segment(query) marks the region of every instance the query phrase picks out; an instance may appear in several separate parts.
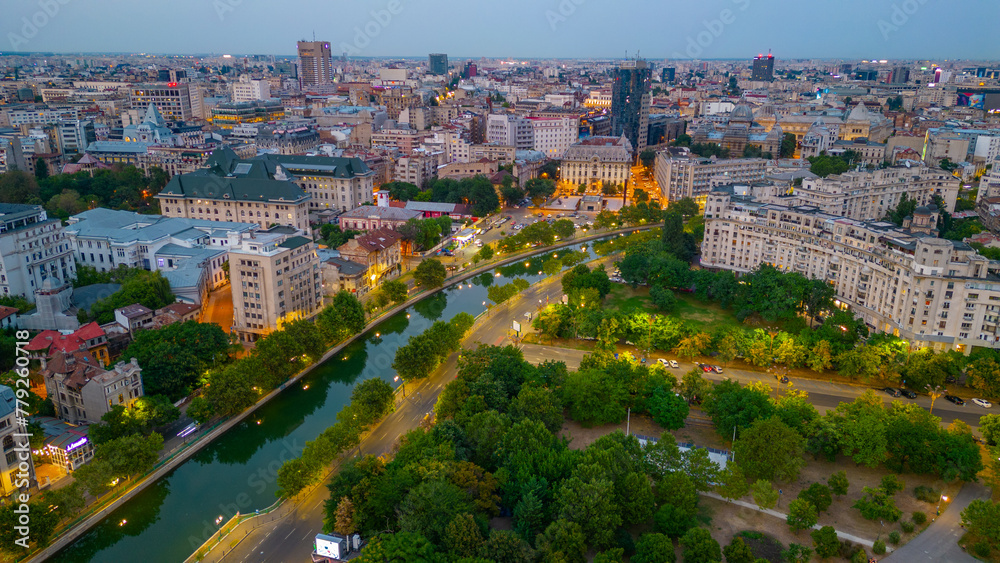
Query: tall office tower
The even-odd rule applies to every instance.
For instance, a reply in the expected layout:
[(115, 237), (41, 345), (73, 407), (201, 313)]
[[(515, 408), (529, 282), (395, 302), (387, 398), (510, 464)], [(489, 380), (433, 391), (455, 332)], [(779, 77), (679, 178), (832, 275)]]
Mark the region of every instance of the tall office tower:
[(752, 75), (751, 80), (756, 81), (773, 81), (774, 57), (770, 53), (767, 55), (760, 54), (753, 59)]
[(641, 152), (647, 146), (648, 125), (651, 97), (650, 85), (652, 74), (652, 68), (644, 59), (621, 61), (615, 70), (612, 88), (611, 127), (613, 136), (620, 136), (624, 134), (631, 144), (635, 153)]
[(895, 67), (892, 71), (891, 77), (888, 83), (895, 84), (906, 84), (909, 80), (910, 70), (905, 67)]
[(332, 56), (329, 42), (313, 41), (299, 41), (297, 44), (298, 48), (300, 71), (300, 87), (320, 85), (331, 83), (333, 78), (332, 63)]
[(448, 74), (448, 58), (446, 54), (440, 53), (433, 53), (429, 55), (429, 68), (430, 74), (445, 76)]
[(673, 83), (675, 80), (676, 68), (672, 67), (664, 67), (661, 71), (661, 81), (665, 83)]

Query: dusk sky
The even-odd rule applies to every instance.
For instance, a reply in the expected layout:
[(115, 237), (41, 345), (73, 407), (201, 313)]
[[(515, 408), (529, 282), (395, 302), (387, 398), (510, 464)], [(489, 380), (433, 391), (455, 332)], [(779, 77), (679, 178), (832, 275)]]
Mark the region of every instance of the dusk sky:
[[(295, 54), (295, 41), (313, 37), (331, 42), (333, 52), (359, 56), (423, 56), (431, 52), (444, 52), (454, 59), (466, 57), (620, 57), (637, 53), (648, 58), (747, 58), (770, 49), (780, 58), (825, 58), (1000, 59), (1000, 42), (995, 40), (993, 27), (1000, 14), (1000, 3), (990, 0), (833, 0), (808, 2), (800, 0), (712, 0), (675, 2), (671, 0), (517, 0), (486, 2), (447, 0), (290, 0), (278, 3), (257, 0), (0, 0), (1, 50), (72, 52), (131, 52), (197, 54)], [(42, 10), (48, 1), (59, 8), (49, 8), (51, 15)]]

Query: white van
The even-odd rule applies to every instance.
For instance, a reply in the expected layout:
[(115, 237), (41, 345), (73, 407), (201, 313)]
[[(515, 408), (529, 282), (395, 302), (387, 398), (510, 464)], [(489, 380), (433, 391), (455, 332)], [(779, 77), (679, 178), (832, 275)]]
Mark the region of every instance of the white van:
[(477, 247), (483, 247), (483, 241), (479, 239), (477, 239), (475, 243)]

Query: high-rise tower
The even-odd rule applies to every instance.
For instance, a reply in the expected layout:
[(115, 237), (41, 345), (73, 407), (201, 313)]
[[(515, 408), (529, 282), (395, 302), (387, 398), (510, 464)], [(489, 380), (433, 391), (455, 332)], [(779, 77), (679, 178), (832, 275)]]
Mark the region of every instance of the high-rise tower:
[(449, 66), (447, 54), (439, 53), (433, 53), (429, 55), (429, 68), (430, 74), (445, 76), (448, 74), (448, 68)]
[(751, 80), (756, 81), (773, 81), (774, 57), (770, 53), (766, 55), (760, 54), (753, 59), (752, 75)]
[(615, 70), (612, 89), (611, 126), (613, 136), (625, 135), (636, 153), (641, 152), (647, 145), (648, 123), (651, 100), (651, 87), (652, 67), (643, 59), (622, 61)]
[(298, 51), (300, 68), (299, 79), (301, 88), (331, 83), (333, 79), (332, 54), (329, 42), (317, 41), (298, 41)]

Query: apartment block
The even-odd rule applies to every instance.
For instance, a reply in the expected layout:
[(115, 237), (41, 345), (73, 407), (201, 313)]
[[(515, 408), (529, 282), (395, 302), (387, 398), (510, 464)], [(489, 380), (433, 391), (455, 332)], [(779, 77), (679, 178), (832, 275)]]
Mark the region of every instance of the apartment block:
[(241, 102), (260, 101), (270, 100), (270, 86), (268, 80), (252, 79), (245, 76), (241, 76), (240, 81), (232, 84), (232, 101), (237, 103)]
[(873, 171), (851, 171), (822, 178), (805, 178), (800, 187), (795, 187), (791, 195), (781, 195), (773, 202), (788, 206), (813, 206), (823, 213), (859, 220), (878, 220), (883, 218), (889, 210), (895, 208), (903, 194), (917, 201), (919, 205), (931, 205), (934, 194), (940, 196), (944, 204), (943, 210), (950, 212), (954, 210), (961, 182), (949, 173), (938, 168), (897, 166)]
[(993, 264), (965, 243), (936, 238), (937, 208), (920, 206), (902, 228), (887, 222), (864, 222), (824, 213), (814, 206), (792, 207), (760, 202), (750, 197), (734, 195), (732, 186), (721, 186), (708, 195), (705, 210), (705, 235), (701, 251), (701, 266), (747, 273), (761, 264), (770, 264), (782, 270), (798, 272), (810, 278), (825, 280), (835, 287), (838, 306), (850, 311), (874, 329), (908, 339), (915, 348), (924, 347), (968, 353), (971, 346), (1000, 347), (997, 328), (1000, 317), (1000, 280)]
[(763, 159), (708, 159), (694, 155), (684, 148), (670, 148), (658, 153), (655, 163), (655, 179), (665, 201), (673, 201), (689, 197), (702, 204), (714, 186), (732, 183), (751, 183), (764, 181), (767, 161)]
[(526, 118), (532, 126), (532, 149), (541, 152), (551, 159), (558, 159), (562, 157), (567, 149), (579, 140), (579, 129), (578, 120), (567, 118), (545, 117), (530, 117)]
[(48, 219), (46, 211), (40, 206), (0, 203), (0, 295), (18, 295), (34, 302), (34, 291), (41, 288), (44, 281), (49, 278), (60, 280), (56, 285), (74, 278), (76, 274), (72, 245), (67, 238), (61, 223), (58, 219)]
[(315, 244), (308, 238), (297, 235), (290, 236), (281, 228), (268, 232), (258, 233), (254, 238), (243, 242), (240, 247), (231, 250), (229, 255), (234, 311), (234, 330), (243, 341), (252, 342), (278, 328), (285, 322), (315, 316), (322, 307), (322, 297), (320, 267)]
[(534, 131), (531, 121), (521, 116), (512, 114), (491, 114), (487, 117), (486, 130), (487, 141), (492, 144), (513, 146), (519, 150), (532, 149), (534, 144)]
[(141, 84), (132, 85), (129, 92), (130, 107), (144, 113), (150, 104), (154, 104), (168, 121), (190, 121), (204, 117), (203, 112), (201, 93), (197, 86), (186, 83), (167, 82), (169, 83)]

